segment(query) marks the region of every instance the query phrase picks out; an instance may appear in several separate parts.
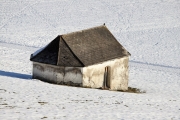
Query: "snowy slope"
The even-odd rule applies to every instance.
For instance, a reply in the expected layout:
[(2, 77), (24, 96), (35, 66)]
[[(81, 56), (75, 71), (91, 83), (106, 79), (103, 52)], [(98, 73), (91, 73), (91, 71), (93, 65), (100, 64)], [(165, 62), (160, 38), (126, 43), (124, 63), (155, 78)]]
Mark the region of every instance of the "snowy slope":
[[(12, 1), (8, 0), (0, 0), (0, 52), (1, 56), (0, 63), (0, 120), (29, 119), (82, 119), (132, 119), (180, 119), (180, 42), (180, 0), (110, 0), (97, 1), (93, 0), (74, 0), (70, 1), (62, 0), (28, 0), (16, 0)], [(140, 94), (98, 90), (54, 85), (31, 79), (32, 69), (31, 63), (29, 60), (30, 54), (47, 44), (58, 35), (100, 25), (106, 22), (106, 25), (119, 41), (132, 55), (130, 61), (130, 73), (129, 86), (141, 89), (146, 91), (146, 93)]]
[[(57, 35), (96, 26), (105, 23), (110, 30), (123, 45), (131, 52), (132, 56), (131, 60), (151, 63), (160, 64), (170, 66), (180, 66), (180, 62), (178, 59), (180, 56), (180, 33), (180, 0), (125, 0), (116, 0), (110, 1), (106, 0), (100, 1), (85, 0), (87, 1), (80, 0), (64, 1), (54, 0), (50, 1), (46, 0), (32, 0), (28, 1), (24, 0), (23, 1), (19, 0), (14, 1), (0, 0), (0, 28), (1, 32), (0, 35), (0, 41), (19, 44), (24, 45), (42, 47), (54, 39)], [(167, 45), (167, 40), (169, 42)], [(151, 59), (148, 57), (151, 56)]]

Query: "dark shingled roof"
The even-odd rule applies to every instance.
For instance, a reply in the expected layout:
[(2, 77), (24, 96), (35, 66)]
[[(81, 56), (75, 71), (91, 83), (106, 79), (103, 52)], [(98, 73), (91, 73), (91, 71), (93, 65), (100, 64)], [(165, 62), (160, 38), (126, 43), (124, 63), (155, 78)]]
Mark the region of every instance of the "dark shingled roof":
[(87, 66), (95, 64), (113, 59), (118, 58), (124, 57), (125, 56), (129, 56), (130, 54), (115, 38), (107, 28), (105, 25), (101, 25), (103, 26), (100, 26), (84, 30), (67, 34), (59, 36), (55, 39), (44, 49), (40, 52), (34, 56), (32, 56), (30, 60), (32, 61), (49, 64), (63, 66), (69, 66), (76, 67)]

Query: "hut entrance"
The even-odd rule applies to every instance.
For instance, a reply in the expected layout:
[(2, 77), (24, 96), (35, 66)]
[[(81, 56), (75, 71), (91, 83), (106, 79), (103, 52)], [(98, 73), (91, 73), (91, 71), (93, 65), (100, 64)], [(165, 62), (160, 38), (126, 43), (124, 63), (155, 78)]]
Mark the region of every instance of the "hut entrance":
[(110, 87), (110, 66), (106, 66), (108, 67), (105, 67), (104, 78), (103, 85), (103, 89), (109, 89)]

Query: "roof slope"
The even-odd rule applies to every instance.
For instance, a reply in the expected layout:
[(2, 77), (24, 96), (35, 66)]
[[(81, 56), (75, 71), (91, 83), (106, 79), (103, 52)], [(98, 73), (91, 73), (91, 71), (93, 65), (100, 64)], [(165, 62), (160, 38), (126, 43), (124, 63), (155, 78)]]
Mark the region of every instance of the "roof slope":
[(105, 25), (101, 25), (103, 26), (100, 26), (84, 30), (67, 34), (59, 36), (55, 39), (40, 52), (34, 56), (32, 56), (30, 60), (32, 61), (49, 64), (63, 66), (76, 67), (87, 66), (95, 64), (109, 60), (126, 56), (129, 56), (130, 54), (115, 38), (107, 28)]
[(30, 60), (36, 62), (48, 64), (57, 65), (58, 54), (59, 46), (59, 39), (60, 37), (59, 36), (57, 37), (44, 48), (36, 53), (35, 51), (36, 54), (33, 55), (32, 53), (31, 56)]
[(130, 55), (128, 51), (119, 43), (107, 28), (105, 25), (103, 25), (101, 26), (92, 28), (85, 30), (80, 31), (64, 35), (62, 35), (62, 37), (64, 40), (66, 42), (73, 52), (82, 63), (86, 66), (109, 60), (126, 56), (128, 56)]
[(84, 66), (81, 62), (73, 53), (69, 47), (62, 38), (60, 38), (59, 47), (59, 51), (57, 65), (60, 66), (71, 66), (69, 67), (73, 66), (76, 67), (80, 67)]

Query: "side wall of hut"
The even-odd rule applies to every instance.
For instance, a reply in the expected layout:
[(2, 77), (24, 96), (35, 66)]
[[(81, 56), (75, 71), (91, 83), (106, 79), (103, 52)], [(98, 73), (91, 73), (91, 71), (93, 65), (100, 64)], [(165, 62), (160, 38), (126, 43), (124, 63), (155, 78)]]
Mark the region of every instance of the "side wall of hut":
[(76, 86), (81, 86), (82, 84), (82, 68), (80, 67), (62, 67), (53, 65), (45, 64), (34, 62), (33, 63), (33, 78), (35, 79), (39, 79), (43, 81), (57, 84), (62, 84)]
[(122, 58), (116, 59), (105, 62), (98, 64), (90, 66), (84, 67), (83, 70), (83, 82), (82, 82), (84, 87), (98, 88), (102, 88), (104, 87), (104, 83), (105, 83), (107, 88), (108, 86), (110, 90), (127, 90), (128, 88), (128, 78), (129, 74), (128, 67), (129, 57), (124, 57)]

